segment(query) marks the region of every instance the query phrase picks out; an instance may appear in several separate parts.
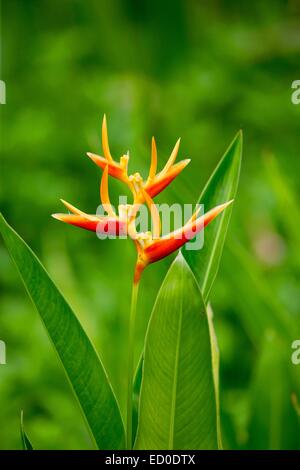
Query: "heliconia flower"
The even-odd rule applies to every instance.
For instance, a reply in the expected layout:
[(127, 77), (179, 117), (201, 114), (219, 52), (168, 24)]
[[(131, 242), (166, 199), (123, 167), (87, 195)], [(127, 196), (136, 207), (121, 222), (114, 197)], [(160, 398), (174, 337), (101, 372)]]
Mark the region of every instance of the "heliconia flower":
[[(100, 197), (103, 208), (107, 215), (87, 214), (62, 199), (63, 203), (71, 213), (67, 214), (53, 214), (54, 218), (72, 225), (96, 232), (101, 235), (111, 235), (116, 236), (127, 235), (134, 241), (138, 256), (133, 283), (138, 283), (141, 275), (146, 266), (163, 258), (180, 248), (187, 242), (191, 240), (233, 201), (230, 201), (215, 207), (205, 214), (199, 217), (199, 208), (185, 225), (167, 235), (161, 236), (161, 224), (159, 212), (152, 198), (164, 189), (183, 169), (189, 163), (188, 159), (175, 164), (176, 157), (178, 153), (180, 138), (176, 143), (170, 157), (162, 171), (157, 174), (157, 151), (155, 141), (152, 137), (151, 150), (151, 163), (148, 177), (145, 182), (139, 173), (128, 176), (127, 168), (129, 158), (128, 154), (121, 157), (120, 163), (115, 162), (111, 155), (108, 140), (106, 119), (105, 114), (102, 125), (102, 141), (104, 157), (88, 154), (96, 164), (103, 169), (100, 187)], [(108, 188), (108, 174), (124, 182), (129, 188), (133, 195), (133, 204), (119, 205), (117, 215), (110, 202)], [(136, 229), (136, 217), (142, 203), (146, 203), (151, 215), (153, 232), (138, 233)]]
[[(138, 251), (138, 258), (134, 278), (134, 282), (138, 282), (142, 273), (146, 266), (168, 256), (170, 254), (179, 249), (187, 242), (191, 240), (223, 211), (227, 207), (234, 201), (232, 200), (215, 207), (203, 215), (197, 218), (200, 208), (195, 213), (187, 223), (182, 227), (162, 237), (157, 237), (158, 229), (156, 229), (156, 236), (152, 236), (151, 231), (141, 235), (138, 239), (139, 246)], [(158, 223), (154, 221), (153, 215), (152, 217), (154, 227)]]
[(156, 173), (157, 169), (157, 151), (154, 137), (152, 137), (151, 152), (151, 162), (149, 174), (147, 181), (145, 183), (139, 173), (128, 176), (128, 166), (129, 156), (128, 154), (124, 155), (120, 158), (120, 162), (115, 161), (111, 155), (108, 139), (106, 116), (104, 115), (102, 126), (102, 142), (104, 157), (88, 152), (87, 154), (97, 165), (103, 169), (108, 165), (108, 171), (109, 175), (127, 184), (138, 198), (139, 202), (144, 202), (141, 193), (137, 196), (134, 183), (137, 178), (141, 181), (141, 185), (152, 198), (153, 198), (166, 188), (188, 164), (190, 159), (183, 160), (175, 164), (175, 162), (178, 152), (180, 143), (180, 139), (178, 139), (170, 156), (170, 157), (165, 166), (159, 173)]

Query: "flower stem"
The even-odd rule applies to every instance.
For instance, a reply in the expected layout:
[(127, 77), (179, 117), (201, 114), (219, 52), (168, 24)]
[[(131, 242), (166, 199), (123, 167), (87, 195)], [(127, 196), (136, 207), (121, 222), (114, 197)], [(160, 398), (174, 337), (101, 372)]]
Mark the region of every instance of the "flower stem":
[(127, 408), (126, 431), (126, 449), (131, 451), (132, 447), (132, 415), (133, 391), (134, 357), (134, 349), (135, 327), (136, 310), (139, 285), (139, 281), (137, 282), (133, 282), (130, 313), (129, 322), (129, 329), (128, 352), (128, 361), (127, 396)]

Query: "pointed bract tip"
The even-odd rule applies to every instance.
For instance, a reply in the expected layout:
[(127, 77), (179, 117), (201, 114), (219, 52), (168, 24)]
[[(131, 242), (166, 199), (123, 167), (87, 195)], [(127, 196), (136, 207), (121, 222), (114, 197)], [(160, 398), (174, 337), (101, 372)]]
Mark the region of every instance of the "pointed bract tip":
[(172, 169), (177, 168), (179, 170), (183, 170), (191, 161), (191, 159), (189, 158), (182, 160), (177, 163), (174, 165), (173, 165)]
[(63, 220), (62, 218), (62, 214), (56, 213), (52, 214), (51, 213), (51, 217), (58, 220)]
[(94, 154), (90, 152), (87, 152), (86, 154), (91, 160), (95, 161), (99, 159), (103, 158), (103, 160), (105, 160), (104, 158), (99, 156), (99, 155)]
[(223, 204), (221, 204), (221, 207), (225, 208), (232, 204), (234, 201), (234, 199), (232, 199)]
[(196, 220), (196, 223), (200, 223), (201, 220), (204, 220), (204, 227), (210, 223), (213, 220), (220, 214), (230, 205), (232, 204), (233, 200), (233, 199), (223, 204), (218, 205), (211, 209), (202, 216)]
[(216, 206), (212, 209), (212, 211), (216, 211), (218, 213), (222, 212), (225, 209), (229, 206), (234, 202), (234, 199), (232, 199), (222, 204), (220, 204)]
[(176, 142), (175, 145), (175, 146), (177, 153), (181, 142), (181, 137), (179, 137)]
[(94, 154), (90, 152), (87, 152), (87, 156), (98, 166), (102, 167), (102, 165), (106, 164), (107, 160), (107, 159), (101, 156)]
[(66, 201), (67, 200), (61, 199), (60, 200), (62, 203), (71, 213), (79, 215), (80, 214), (81, 216), (82, 212), (83, 211), (81, 211), (71, 204)]

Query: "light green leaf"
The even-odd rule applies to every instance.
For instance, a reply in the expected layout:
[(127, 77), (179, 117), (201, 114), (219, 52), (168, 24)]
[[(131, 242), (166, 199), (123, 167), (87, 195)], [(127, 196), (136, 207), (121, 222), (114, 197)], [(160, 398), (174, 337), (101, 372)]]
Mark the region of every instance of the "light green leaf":
[(31, 443), (27, 435), (24, 430), (23, 415), (23, 411), (21, 411), (20, 422), (20, 429), (22, 448), (24, 450), (33, 450), (32, 444)]
[(146, 335), (143, 374), (141, 390), (138, 428), (135, 449), (173, 450), (178, 449), (218, 449), (216, 405), (212, 365), (212, 355), (207, 314), (199, 288), (192, 272), (180, 252), (171, 267), (162, 285), (153, 310)]
[[(218, 271), (221, 256), (232, 209), (231, 205), (211, 223), (206, 227), (204, 233), (204, 247), (200, 250), (191, 250), (183, 249), (183, 254), (193, 271), (200, 287), (205, 303), (207, 303), (210, 291)], [(242, 150), (242, 132), (240, 131), (236, 136), (219, 163), (204, 189), (197, 203), (204, 205), (204, 211), (206, 212), (215, 206), (235, 198), (239, 179)]]
[(212, 355), (212, 363), (213, 375), (215, 391), (216, 402), (217, 416), (217, 424), (218, 446), (220, 450), (222, 447), (221, 429), (220, 416), (220, 409), (219, 386), (219, 371), (220, 357), (218, 344), (217, 337), (215, 331), (213, 319), (213, 312), (212, 308), (210, 304), (208, 304), (207, 309), (207, 313), (209, 329), (211, 345)]
[(117, 402), (103, 366), (92, 344), (72, 310), (52, 281), (43, 266), (32, 251), (19, 236), (7, 223), (1, 214), (0, 216), (0, 231), (9, 252), (19, 271), (28, 293), (36, 307), (57, 352), (77, 398), (97, 446), (102, 449), (119, 449), (124, 448), (124, 432), (123, 425)]

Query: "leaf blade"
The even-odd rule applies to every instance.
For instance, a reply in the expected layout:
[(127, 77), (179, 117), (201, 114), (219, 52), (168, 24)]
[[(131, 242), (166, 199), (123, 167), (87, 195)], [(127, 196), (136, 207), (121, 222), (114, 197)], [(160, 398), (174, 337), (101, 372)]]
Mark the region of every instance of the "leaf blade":
[(104, 368), (99, 357), (77, 318), (66, 301), (61, 294), (36, 256), (17, 233), (9, 225), (0, 213), (0, 231), (9, 252), (20, 274), (27, 291), (37, 310), (60, 359), (91, 432), (97, 446), (103, 449), (118, 449), (124, 446), (124, 429), (118, 405)]
[(208, 321), (203, 300), (194, 276), (180, 253), (169, 270), (158, 295), (147, 330), (139, 413), (139, 421), (135, 449), (214, 449), (218, 449), (216, 403), (212, 367), (212, 357)]
[[(207, 303), (212, 286), (218, 271), (221, 256), (229, 223), (233, 207), (229, 207), (212, 223), (205, 228), (205, 246), (200, 250), (188, 250), (184, 246), (183, 254), (195, 275), (200, 287), (205, 303)], [(221, 159), (204, 188), (198, 200), (198, 204), (203, 204), (206, 211), (217, 205), (228, 201), (235, 198), (238, 185), (241, 164), (242, 148), (242, 132), (239, 131)]]

